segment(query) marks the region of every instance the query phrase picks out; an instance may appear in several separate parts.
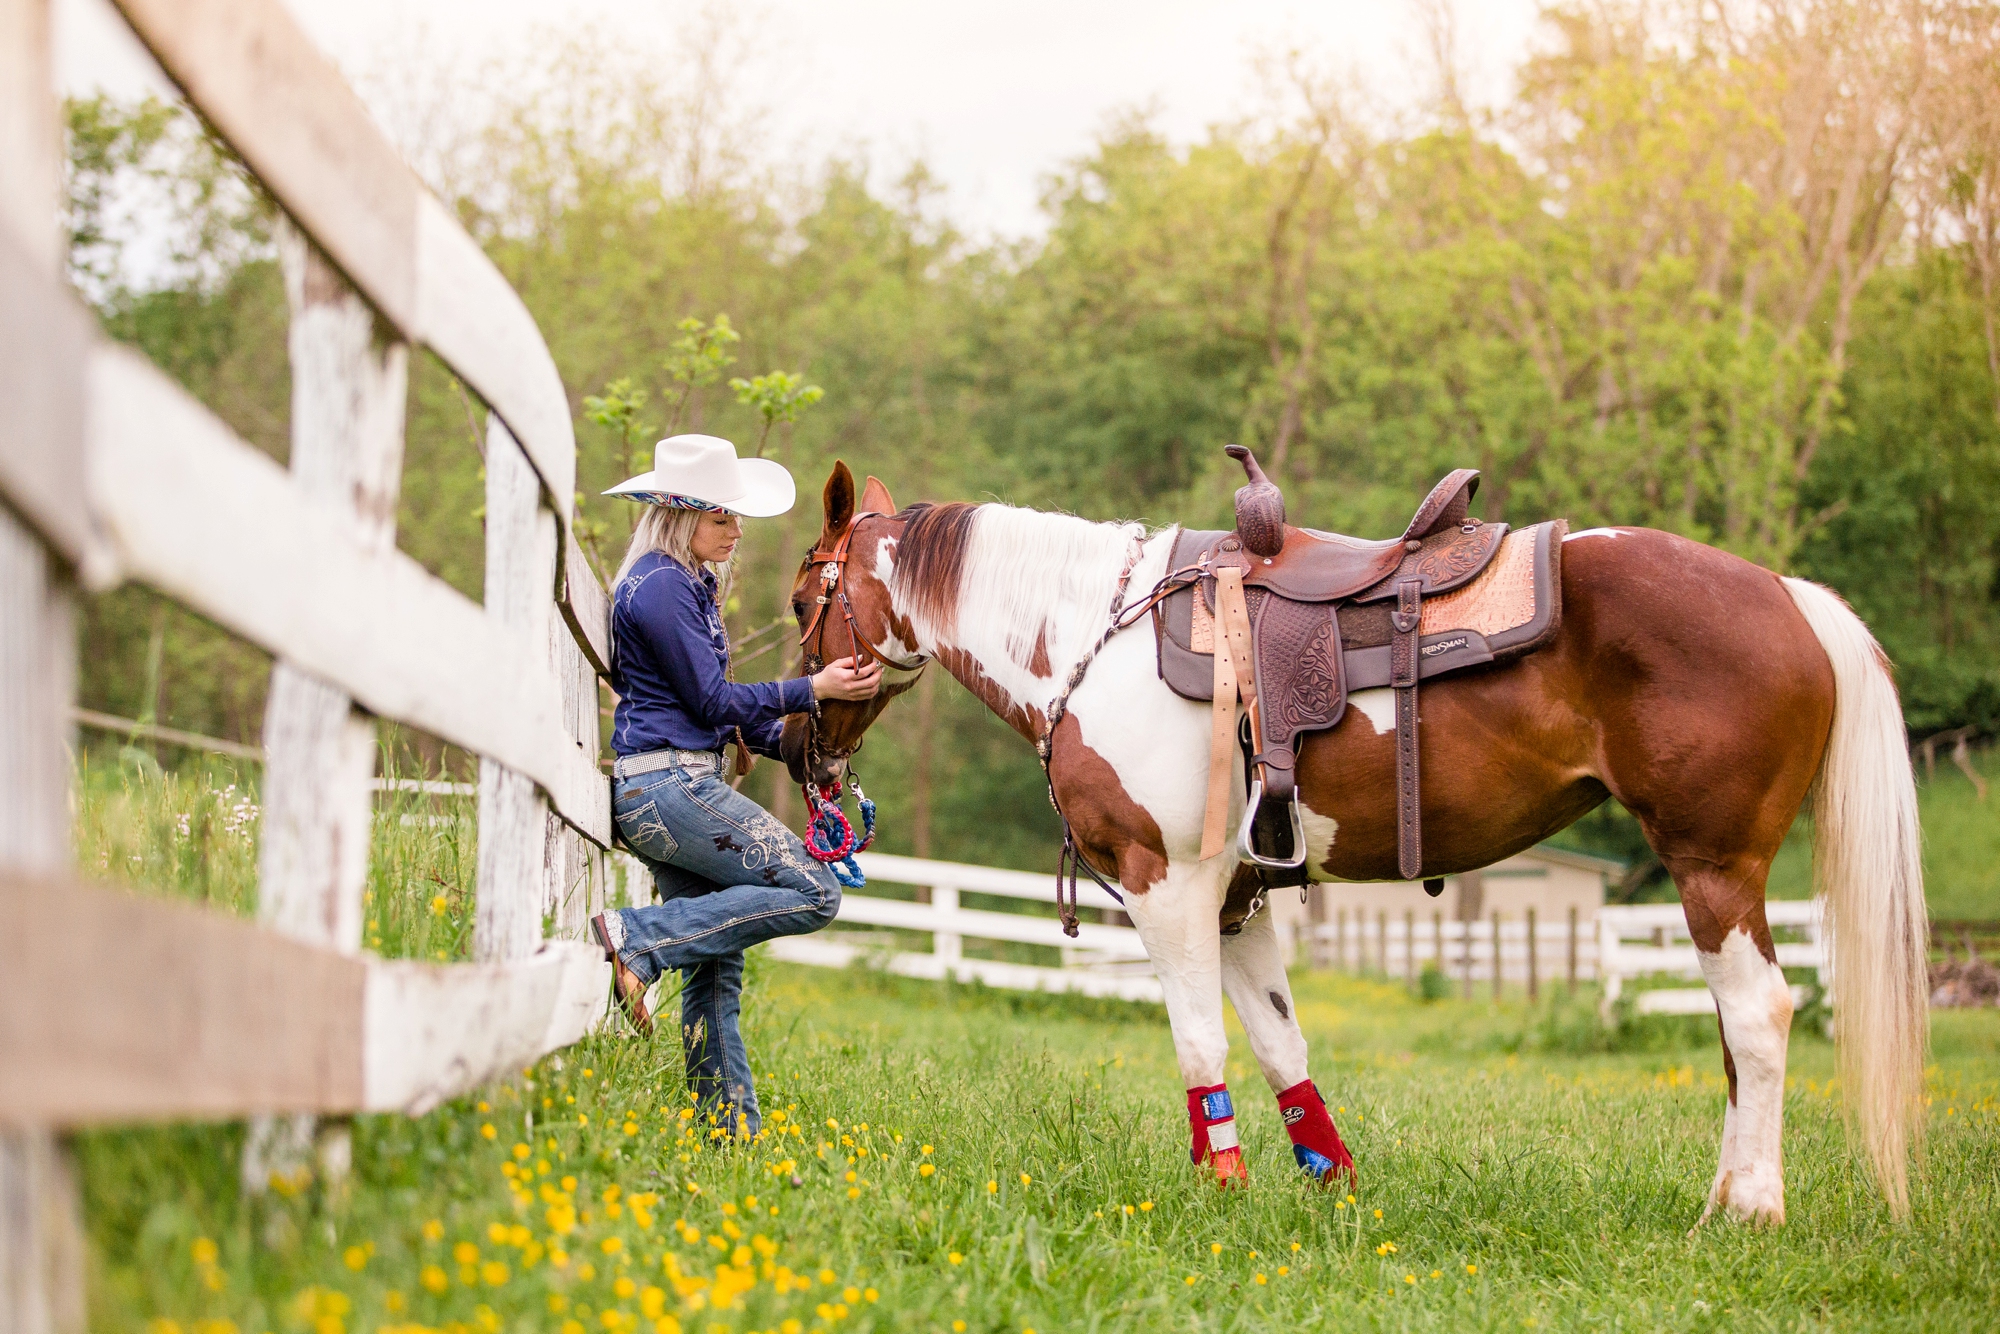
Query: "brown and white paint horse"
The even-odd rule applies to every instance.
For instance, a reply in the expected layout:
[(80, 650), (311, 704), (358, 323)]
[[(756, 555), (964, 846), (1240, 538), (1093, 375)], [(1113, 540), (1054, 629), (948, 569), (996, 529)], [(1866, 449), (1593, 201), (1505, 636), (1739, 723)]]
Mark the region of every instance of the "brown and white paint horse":
[[(1896, 1214), (1907, 1210), (1906, 1152), (1919, 1130), (1926, 1039), (1925, 922), (1914, 787), (1896, 692), (1885, 659), (1865, 626), (1834, 593), (1683, 538), (1645, 529), (1599, 528), (1569, 534), (1562, 559), (1563, 620), (1554, 641), (1529, 657), (1427, 683), (1423, 695), (1424, 876), (1482, 868), (1553, 834), (1612, 795), (1634, 814), (1677, 886), (1719, 1016), (1728, 1086), (1718, 1167), (1705, 1211), (1778, 1224), (1784, 1217), (1780, 1132), (1792, 998), (1777, 964), (1764, 909), (1765, 876), (1797, 812), (1813, 798), (1816, 879), (1830, 926), (1843, 1092), (1878, 1183)], [(1181, 700), (1158, 678), (1149, 626), (1114, 636), (1089, 667), (1054, 735), (1053, 788), (1086, 856), (1119, 885), (1163, 988), (1182, 1076), (1191, 1090), (1224, 1083), (1226, 991), (1274, 1092), (1308, 1079), (1308, 1060), (1269, 913), (1256, 914), (1233, 936), (1220, 929), (1243, 918), (1253, 884), (1232, 852), (1200, 860), (1210, 732), (1209, 706)], [(1032, 743), (1071, 668), (1104, 631), (1122, 572), (1136, 601), (1166, 574), (1173, 534), (991, 504), (920, 505), (899, 513), (875, 478), (859, 502), (844, 463), (825, 484), (821, 552), (847, 541), (844, 586), (857, 636), (888, 665), (890, 688), (866, 704), (822, 704), (815, 779), (829, 780), (893, 693), (933, 659)], [(1341, 723), (1305, 742), (1298, 776), (1315, 877), (1351, 880), (1397, 879), (1393, 703), (1386, 690), (1358, 692)], [(809, 558), (794, 587), (795, 608), (807, 624), (821, 573)], [(806, 722), (793, 718), (785, 750), (796, 778), (805, 778)], [(828, 656), (846, 652), (845, 627), (825, 630)]]

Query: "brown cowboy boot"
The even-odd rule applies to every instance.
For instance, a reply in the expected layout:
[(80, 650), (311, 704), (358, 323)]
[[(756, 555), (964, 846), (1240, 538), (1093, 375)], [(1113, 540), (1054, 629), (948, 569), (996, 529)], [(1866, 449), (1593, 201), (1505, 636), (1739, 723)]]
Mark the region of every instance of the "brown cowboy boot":
[(614, 968), (613, 991), (621, 1011), (639, 1034), (649, 1038), (652, 1034), (652, 1021), (645, 1004), (646, 984), (618, 956), (612, 945), (604, 913), (591, 918), (591, 932)]

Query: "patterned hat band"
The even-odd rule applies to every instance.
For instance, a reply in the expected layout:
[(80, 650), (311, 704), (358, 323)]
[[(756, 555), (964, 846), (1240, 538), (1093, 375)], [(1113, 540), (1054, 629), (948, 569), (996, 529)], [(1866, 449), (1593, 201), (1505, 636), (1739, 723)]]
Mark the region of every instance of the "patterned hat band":
[(713, 513), (726, 513), (725, 507), (692, 497), (670, 492), (658, 491), (624, 493), (627, 498), (653, 504), (661, 507)]

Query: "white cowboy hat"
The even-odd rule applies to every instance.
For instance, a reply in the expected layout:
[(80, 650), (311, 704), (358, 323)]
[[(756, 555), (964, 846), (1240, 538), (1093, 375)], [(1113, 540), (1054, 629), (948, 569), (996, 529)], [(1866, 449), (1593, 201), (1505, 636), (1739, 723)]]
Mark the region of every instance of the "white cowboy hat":
[(796, 495), (795, 481), (784, 466), (770, 459), (738, 459), (733, 442), (704, 434), (681, 434), (656, 442), (653, 470), (628, 479), (602, 493), (667, 507), (724, 511), (750, 517), (770, 517), (792, 509)]

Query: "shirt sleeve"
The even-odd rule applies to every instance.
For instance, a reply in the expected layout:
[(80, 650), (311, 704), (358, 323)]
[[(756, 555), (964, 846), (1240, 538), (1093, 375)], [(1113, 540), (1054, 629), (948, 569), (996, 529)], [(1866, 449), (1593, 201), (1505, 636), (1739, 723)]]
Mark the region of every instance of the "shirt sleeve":
[(778, 682), (730, 683), (707, 632), (708, 611), (706, 595), (683, 570), (666, 565), (635, 589), (629, 605), (633, 619), (679, 704), (698, 725), (720, 729), (741, 727), (748, 741), (754, 732), (781, 723), (784, 715), (809, 709), (813, 691), (810, 678), (794, 678)]

